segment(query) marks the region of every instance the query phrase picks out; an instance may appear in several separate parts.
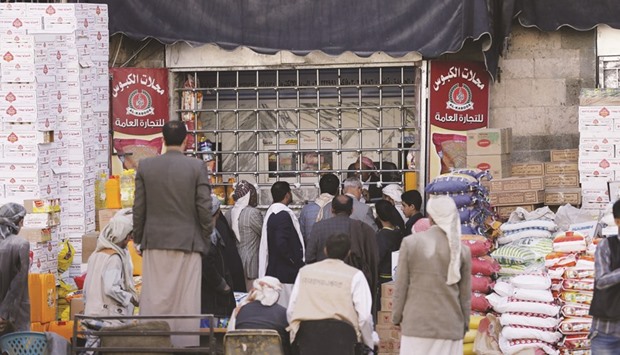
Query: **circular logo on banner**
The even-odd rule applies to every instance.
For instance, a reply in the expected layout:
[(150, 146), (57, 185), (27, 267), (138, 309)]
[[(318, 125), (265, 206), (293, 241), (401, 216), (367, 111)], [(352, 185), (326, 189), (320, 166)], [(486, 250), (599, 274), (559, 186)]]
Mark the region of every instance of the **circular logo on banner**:
[(462, 83), (460, 84), (456, 84), (452, 86), (449, 92), (449, 100), (446, 107), (457, 111), (462, 111), (469, 110), (473, 109), (472, 94), (471, 90), (467, 84)]
[(152, 106), (152, 99), (150, 95), (147, 91), (138, 89), (132, 92), (129, 96), (128, 101), (127, 114), (139, 117), (145, 117), (143, 116), (154, 114), (154, 109)]

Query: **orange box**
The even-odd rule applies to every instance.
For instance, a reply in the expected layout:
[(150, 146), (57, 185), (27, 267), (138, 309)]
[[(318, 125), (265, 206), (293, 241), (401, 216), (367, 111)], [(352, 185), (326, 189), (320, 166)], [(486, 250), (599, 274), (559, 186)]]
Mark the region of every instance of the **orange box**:
[(31, 331), (36, 332), (44, 332), (48, 331), (49, 323), (32, 322), (31, 325)]
[(37, 322), (44, 323), (51, 322), (56, 320), (57, 304), (57, 298), (55, 278), (53, 274), (29, 274), (28, 279), (31, 308), (31, 322)]
[(50, 323), (49, 324), (48, 332), (53, 332), (58, 334), (69, 341), (71, 340), (73, 332), (74, 321), (54, 321)]
[(142, 274), (142, 256), (139, 255), (136, 250), (133, 241), (130, 241), (127, 246), (127, 248), (129, 251), (131, 258), (133, 266), (133, 275), (136, 276), (141, 276)]

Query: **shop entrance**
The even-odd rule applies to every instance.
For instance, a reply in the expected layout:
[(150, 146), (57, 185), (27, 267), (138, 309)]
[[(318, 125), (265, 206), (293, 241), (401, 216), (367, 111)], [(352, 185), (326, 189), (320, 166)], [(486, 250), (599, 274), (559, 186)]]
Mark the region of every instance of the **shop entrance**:
[(297, 188), (298, 202), (315, 198), (321, 173), (333, 172), (343, 179), (356, 171), (351, 165), (361, 155), (372, 159), (381, 178), (380, 184), (390, 181), (404, 182), (404, 173), (409, 167), (402, 157), (407, 155), (406, 150), (420, 151), (420, 68), (415, 66), (391, 67), (319, 68), (228, 71), (175, 71), (176, 98), (179, 118), (188, 122), (195, 142), (192, 153), (200, 156), (200, 141), (208, 140), (222, 148), (214, 152), (220, 169), (214, 174), (221, 177), (217, 181), (239, 180), (244, 179), (257, 184), (264, 192), (259, 202), (263, 206), (270, 203), (269, 188), (276, 180), (287, 180)]

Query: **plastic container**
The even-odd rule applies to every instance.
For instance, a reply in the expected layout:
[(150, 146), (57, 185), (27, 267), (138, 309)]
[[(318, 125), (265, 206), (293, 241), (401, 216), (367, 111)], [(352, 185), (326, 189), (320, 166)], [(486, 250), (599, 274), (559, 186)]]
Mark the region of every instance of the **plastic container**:
[(29, 332), (25, 331), (23, 332), (18, 332), (10, 333), (0, 337), (0, 349), (7, 352), (8, 355), (31, 355), (47, 354), (47, 338), (44, 332)]
[(105, 207), (108, 209), (121, 209), (120, 190), (120, 184), (118, 176), (110, 176), (110, 178), (106, 181), (105, 186), (105, 192), (106, 196), (105, 203)]
[(120, 178), (120, 200), (122, 208), (126, 208), (133, 207), (135, 195), (135, 172), (133, 169), (129, 169), (122, 172)]
[(95, 206), (97, 210), (104, 209), (106, 208), (106, 199), (105, 184), (107, 180), (107, 174), (104, 172), (100, 172), (97, 176), (95, 183)]

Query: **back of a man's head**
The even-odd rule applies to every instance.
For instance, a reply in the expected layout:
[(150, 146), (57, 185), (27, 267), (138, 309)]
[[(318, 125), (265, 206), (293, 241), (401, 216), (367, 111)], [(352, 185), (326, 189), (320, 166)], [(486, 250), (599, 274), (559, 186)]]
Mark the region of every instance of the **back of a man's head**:
[(319, 182), (319, 185), (321, 193), (328, 193), (332, 195), (336, 195), (338, 193), (338, 189), (340, 184), (340, 182), (338, 178), (335, 174), (329, 173), (322, 176)]
[(337, 195), (332, 201), (332, 211), (334, 215), (343, 213), (350, 217), (353, 207), (353, 200), (350, 196), (344, 195)]
[(350, 177), (346, 179), (345, 178), (343, 185), (343, 192), (346, 193), (350, 193), (354, 190), (359, 188), (360, 189), (361, 189), (363, 185), (362, 184), (358, 177)]
[(273, 184), (271, 188), (271, 193), (274, 204), (276, 202), (282, 202), (286, 196), (286, 194), (290, 192), (291, 191), (289, 183), (285, 181), (278, 181)]
[(422, 201), (422, 197), (420, 193), (416, 190), (408, 190), (401, 195), (401, 201), (406, 203), (409, 205), (413, 205), (417, 211), (421, 211)]
[(344, 233), (338, 234), (333, 234), (327, 238), (326, 243), (325, 249), (327, 258), (343, 260), (346, 258), (349, 253), (351, 246), (351, 239), (349, 235)]
[(184, 122), (176, 120), (174, 121), (169, 121), (164, 124), (162, 131), (163, 136), (166, 146), (181, 146), (187, 135), (187, 130)]
[(620, 226), (620, 199), (613, 204), (612, 213), (613, 211), (613, 216), (617, 225)]

